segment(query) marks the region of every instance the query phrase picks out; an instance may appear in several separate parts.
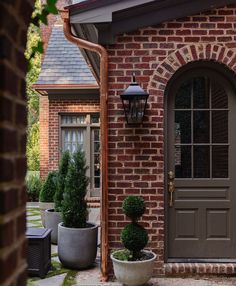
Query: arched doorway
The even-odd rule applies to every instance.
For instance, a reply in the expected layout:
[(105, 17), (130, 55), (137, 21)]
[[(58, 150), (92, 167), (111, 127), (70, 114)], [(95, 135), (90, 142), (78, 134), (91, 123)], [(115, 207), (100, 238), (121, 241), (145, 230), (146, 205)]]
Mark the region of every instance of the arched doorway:
[(223, 260), (234, 261), (235, 256), (234, 251), (236, 243), (236, 229), (234, 225), (234, 218), (236, 214), (236, 177), (234, 173), (236, 166), (235, 154), (236, 138), (234, 130), (234, 125), (236, 121), (236, 96), (230, 79), (232, 74), (218, 64), (203, 62), (197, 62), (186, 66), (178, 71), (171, 80), (167, 88), (166, 105), (166, 189), (167, 193), (166, 206), (168, 218), (167, 225), (167, 261), (212, 261)]

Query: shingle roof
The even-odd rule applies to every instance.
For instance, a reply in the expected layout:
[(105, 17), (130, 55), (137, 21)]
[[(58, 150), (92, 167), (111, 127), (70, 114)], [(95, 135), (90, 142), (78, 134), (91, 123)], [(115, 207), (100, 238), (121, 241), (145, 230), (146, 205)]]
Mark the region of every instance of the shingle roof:
[(38, 85), (59, 84), (95, 84), (97, 83), (91, 71), (85, 61), (78, 47), (67, 40), (64, 35), (62, 27), (58, 25), (54, 26), (52, 31), (42, 67), (38, 80), (36, 84)]

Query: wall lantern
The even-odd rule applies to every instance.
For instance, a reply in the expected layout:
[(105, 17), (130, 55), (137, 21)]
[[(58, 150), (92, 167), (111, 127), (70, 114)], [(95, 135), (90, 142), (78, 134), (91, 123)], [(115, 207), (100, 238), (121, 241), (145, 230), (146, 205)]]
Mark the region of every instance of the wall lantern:
[(135, 75), (133, 75), (133, 81), (129, 86), (120, 96), (122, 101), (126, 119), (128, 125), (129, 124), (141, 124), (143, 120), (143, 118), (145, 111), (149, 94), (142, 89), (135, 79)]

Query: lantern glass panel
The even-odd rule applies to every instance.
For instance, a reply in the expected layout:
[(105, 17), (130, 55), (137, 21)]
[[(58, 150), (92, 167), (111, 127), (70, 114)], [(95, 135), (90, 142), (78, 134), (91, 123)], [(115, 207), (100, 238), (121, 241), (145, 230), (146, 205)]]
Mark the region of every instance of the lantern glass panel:
[(126, 119), (128, 124), (138, 124), (142, 123), (145, 108), (147, 99), (146, 97), (136, 96), (133, 97), (128, 99), (123, 99), (123, 103), (125, 112)]

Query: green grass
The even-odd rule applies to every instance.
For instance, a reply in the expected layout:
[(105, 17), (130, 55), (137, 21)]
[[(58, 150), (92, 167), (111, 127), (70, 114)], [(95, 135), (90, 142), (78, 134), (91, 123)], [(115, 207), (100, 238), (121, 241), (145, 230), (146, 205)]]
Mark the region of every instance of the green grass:
[(32, 207), (30, 208), (26, 208), (27, 212), (35, 212), (40, 213), (40, 211), (38, 207)]
[(35, 285), (32, 280), (33, 279), (28, 279), (27, 282), (27, 286), (35, 286)]
[[(44, 279), (48, 278), (62, 274), (67, 273), (69, 273), (71, 270), (64, 268), (60, 262), (52, 260), (52, 269), (49, 271)], [(27, 281), (27, 286), (33, 286), (36, 285), (32, 282), (36, 281), (41, 280), (40, 277), (30, 277)], [(72, 282), (72, 275), (69, 275), (69, 281), (71, 280)], [(66, 286), (72, 285), (74, 284), (66, 284)]]
[(61, 286), (71, 286), (76, 284), (75, 277), (76, 279), (77, 271), (73, 270), (69, 270)]
[(41, 215), (37, 212), (38, 213), (34, 212), (32, 212), (28, 214), (27, 213), (27, 217), (37, 216)]

